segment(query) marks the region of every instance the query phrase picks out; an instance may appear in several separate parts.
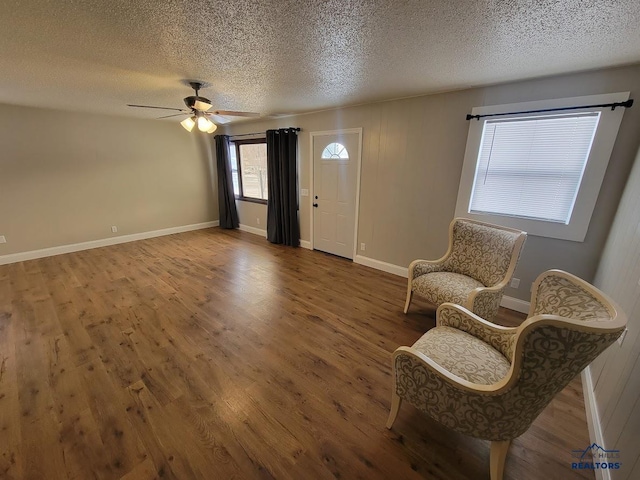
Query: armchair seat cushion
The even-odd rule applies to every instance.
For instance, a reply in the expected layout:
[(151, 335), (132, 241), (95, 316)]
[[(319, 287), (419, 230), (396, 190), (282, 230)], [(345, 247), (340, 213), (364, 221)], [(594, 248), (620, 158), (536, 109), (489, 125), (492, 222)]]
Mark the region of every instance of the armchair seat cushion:
[(449, 302), (461, 305), (465, 305), (470, 292), (474, 289), (480, 287), (485, 287), (482, 283), (468, 276), (462, 274), (451, 272), (435, 272), (422, 275), (414, 279), (412, 283), (412, 290), (430, 302), (438, 306), (443, 303)]
[(511, 367), (510, 363), (500, 352), (476, 337), (451, 327), (442, 326), (433, 328), (424, 334), (412, 347), (431, 359), (446, 370), (465, 380), (476, 384), (489, 385), (496, 383), (506, 377)]

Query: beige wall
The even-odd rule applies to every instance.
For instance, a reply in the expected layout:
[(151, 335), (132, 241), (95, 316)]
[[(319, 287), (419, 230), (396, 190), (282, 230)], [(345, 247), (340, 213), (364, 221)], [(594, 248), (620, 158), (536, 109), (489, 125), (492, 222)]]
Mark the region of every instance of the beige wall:
[[(415, 258), (435, 259), (445, 252), (447, 239), (447, 227), (454, 213), (468, 129), (465, 116), (474, 106), (478, 106), (622, 91), (631, 91), (633, 98), (640, 90), (640, 64), (636, 66), (570, 75), (365, 105), (271, 120), (237, 124), (226, 129), (231, 134), (257, 132), (272, 128), (294, 126), (303, 128), (299, 136), (300, 188), (310, 188), (309, 132), (347, 128), (363, 127), (363, 152), (358, 243), (366, 242), (366, 257), (405, 267)], [(582, 243), (529, 236), (515, 276), (522, 280), (519, 289), (509, 289), (507, 295), (526, 300), (530, 298), (530, 285), (539, 273), (550, 268), (562, 268), (588, 280), (592, 279), (627, 176), (640, 140), (640, 108), (636, 107), (626, 111), (605, 179), (586, 239)], [(301, 239), (310, 240), (309, 197), (301, 197)], [(240, 223), (255, 226), (256, 211), (253, 207), (250, 218), (241, 207)]]
[(628, 332), (622, 346), (615, 344), (591, 365), (591, 373), (594, 386), (594, 394), (606, 449), (620, 449), (622, 469), (609, 472), (614, 480), (640, 479), (640, 255), (640, 211), (638, 200), (640, 196), (640, 155), (639, 151), (600, 263), (595, 279), (595, 284), (617, 301), (628, 317)]
[[(209, 160), (197, 138), (173, 123), (0, 105), (0, 234), (7, 237), (7, 244), (0, 244), (0, 256), (20, 252), (209, 221), (218, 219), (217, 200), (211, 187), (211, 170)], [(118, 226), (118, 234), (111, 233), (111, 225)]]
[(240, 200), (237, 200), (236, 203), (238, 211), (240, 222), (243, 225), (262, 230), (266, 230), (267, 221), (266, 216), (267, 214), (266, 205), (253, 202), (249, 202)]

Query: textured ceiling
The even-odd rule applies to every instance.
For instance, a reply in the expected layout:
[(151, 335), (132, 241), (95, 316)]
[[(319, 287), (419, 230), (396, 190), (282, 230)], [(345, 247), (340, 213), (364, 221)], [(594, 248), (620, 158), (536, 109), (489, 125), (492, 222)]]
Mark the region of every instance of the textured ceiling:
[(640, 62), (640, 2), (636, 0), (406, 0), (402, 1), (334, 0), (189, 0), (4, 0), (0, 1), (0, 102), (147, 117), (159, 116), (158, 112), (127, 108), (127, 102), (182, 107), (181, 99), (192, 92), (180, 80), (201, 79), (212, 85), (201, 93), (212, 100), (216, 109), (256, 111), (266, 115), (300, 112), (527, 78)]

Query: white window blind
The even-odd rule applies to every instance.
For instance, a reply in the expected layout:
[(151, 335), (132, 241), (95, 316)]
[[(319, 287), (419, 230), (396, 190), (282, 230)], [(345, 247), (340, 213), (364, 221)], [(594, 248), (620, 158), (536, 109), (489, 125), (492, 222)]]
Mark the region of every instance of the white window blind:
[(589, 155), (600, 117), (600, 111), (568, 115), (549, 115), (514, 119), (488, 120), (484, 126), (469, 209), (469, 213), (486, 213), (526, 218), (568, 224)]
[(239, 177), (238, 170), (238, 165), (236, 153), (236, 146), (234, 142), (229, 142), (229, 152), (231, 168), (232, 177), (232, 181), (234, 193), (235, 197), (240, 195)]

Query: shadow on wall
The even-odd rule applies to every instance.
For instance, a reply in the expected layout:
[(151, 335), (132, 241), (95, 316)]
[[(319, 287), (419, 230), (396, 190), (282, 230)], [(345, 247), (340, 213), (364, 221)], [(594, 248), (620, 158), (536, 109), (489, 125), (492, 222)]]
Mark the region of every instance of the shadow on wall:
[(219, 211), (217, 195), (217, 178), (215, 162), (214, 147), (213, 148), (214, 137), (211, 135), (198, 132), (192, 132), (196, 137), (196, 143), (201, 160), (206, 163), (209, 175), (209, 183), (211, 188), (208, 190), (207, 203), (210, 207), (212, 214), (211, 218), (215, 220), (219, 220)]

